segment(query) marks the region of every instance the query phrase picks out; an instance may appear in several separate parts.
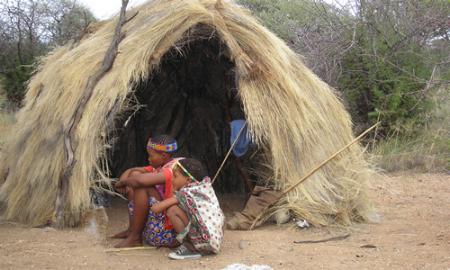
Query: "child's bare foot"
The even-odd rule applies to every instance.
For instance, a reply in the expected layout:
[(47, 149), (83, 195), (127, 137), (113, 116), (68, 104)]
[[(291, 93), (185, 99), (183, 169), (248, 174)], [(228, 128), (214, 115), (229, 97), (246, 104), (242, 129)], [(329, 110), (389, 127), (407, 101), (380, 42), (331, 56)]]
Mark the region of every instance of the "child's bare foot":
[(120, 242), (113, 247), (117, 248), (121, 248), (134, 247), (142, 246), (142, 239), (139, 237), (133, 237), (133, 235), (129, 235), (128, 237)]
[(130, 233), (131, 232), (127, 229), (112, 236), (109, 238), (116, 238), (123, 239), (128, 237)]

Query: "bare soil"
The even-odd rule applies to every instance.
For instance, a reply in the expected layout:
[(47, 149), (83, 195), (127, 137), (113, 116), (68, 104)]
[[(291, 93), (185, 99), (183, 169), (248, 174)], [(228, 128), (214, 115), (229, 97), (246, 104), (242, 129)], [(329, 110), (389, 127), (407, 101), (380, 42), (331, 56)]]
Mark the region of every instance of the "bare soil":
[[(373, 179), (372, 195), (381, 218), (379, 224), (360, 224), (351, 229), (349, 238), (342, 240), (310, 244), (294, 244), (293, 240), (316, 240), (346, 233), (337, 229), (323, 228), (299, 229), (292, 223), (280, 226), (266, 225), (254, 231), (226, 231), (222, 254), (215, 256), (206, 256), (199, 260), (189, 261), (172, 261), (167, 258), (170, 249), (137, 250), (114, 253), (106, 251), (118, 240), (104, 239), (86, 229), (57, 231), (51, 228), (29, 228), (13, 223), (3, 222), (0, 226), (0, 269), (189, 269), (220, 269), (234, 263), (270, 265), (273, 269), (450, 269), (450, 175), (440, 174), (427, 174), (399, 173)], [(107, 210), (109, 221), (106, 234), (110, 235), (126, 227), (127, 218), (125, 201)], [(236, 198), (228, 198), (222, 204), (226, 211), (236, 206)]]

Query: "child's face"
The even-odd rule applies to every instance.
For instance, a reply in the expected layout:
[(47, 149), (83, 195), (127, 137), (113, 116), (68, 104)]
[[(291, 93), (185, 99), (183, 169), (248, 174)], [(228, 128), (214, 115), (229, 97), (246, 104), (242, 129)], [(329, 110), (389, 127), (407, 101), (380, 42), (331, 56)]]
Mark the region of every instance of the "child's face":
[(167, 160), (168, 154), (163, 152), (159, 152), (153, 149), (147, 149), (148, 157), (149, 164), (154, 167), (157, 168), (165, 164), (166, 160)]
[(178, 190), (185, 186), (190, 180), (190, 178), (182, 174), (179, 168), (175, 167), (173, 170), (173, 176), (172, 181), (174, 190)]

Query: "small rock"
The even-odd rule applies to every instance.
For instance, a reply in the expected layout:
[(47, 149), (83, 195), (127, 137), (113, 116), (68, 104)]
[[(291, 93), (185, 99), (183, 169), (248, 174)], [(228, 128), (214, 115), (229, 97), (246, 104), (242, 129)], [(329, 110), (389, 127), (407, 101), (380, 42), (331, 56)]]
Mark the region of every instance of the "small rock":
[(250, 242), (245, 240), (240, 240), (239, 244), (239, 248), (242, 249), (248, 248), (248, 247), (250, 244)]
[(268, 265), (247, 265), (239, 263), (235, 263), (237, 264), (233, 264), (229, 265), (222, 269), (223, 270), (272, 270), (273, 268)]
[(309, 224), (307, 220), (303, 219), (302, 219), (298, 221), (297, 220), (296, 224), (298, 227), (303, 229), (304, 228), (309, 228), (310, 225)]
[(56, 229), (52, 227), (45, 227), (44, 230), (46, 232), (51, 232), (56, 231)]

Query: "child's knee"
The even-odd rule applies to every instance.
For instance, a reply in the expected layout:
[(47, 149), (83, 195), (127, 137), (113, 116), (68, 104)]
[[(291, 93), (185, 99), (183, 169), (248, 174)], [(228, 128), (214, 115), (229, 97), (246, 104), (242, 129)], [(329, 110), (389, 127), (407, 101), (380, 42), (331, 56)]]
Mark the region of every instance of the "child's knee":
[(176, 206), (170, 206), (170, 207), (166, 209), (166, 214), (169, 218), (170, 219), (171, 219), (177, 215), (177, 211)]
[(142, 174), (140, 171), (134, 170), (130, 172), (129, 176), (136, 176)]
[(174, 205), (166, 209), (166, 214), (170, 220), (173, 220), (175, 218), (181, 218), (182, 212), (181, 214), (182, 210), (176, 205)]

